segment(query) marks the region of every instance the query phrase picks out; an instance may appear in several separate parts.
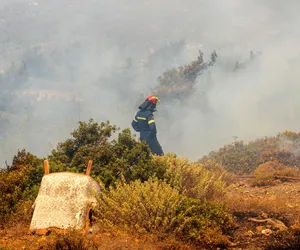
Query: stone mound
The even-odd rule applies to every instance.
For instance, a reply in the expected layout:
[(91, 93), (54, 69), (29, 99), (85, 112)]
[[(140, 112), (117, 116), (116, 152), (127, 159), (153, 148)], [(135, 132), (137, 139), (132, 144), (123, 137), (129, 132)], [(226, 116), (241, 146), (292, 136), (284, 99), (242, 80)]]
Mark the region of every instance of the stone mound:
[(46, 230), (50, 228), (65, 229), (86, 230), (90, 227), (90, 222), (89, 218), (91, 210), (97, 206), (97, 198), (100, 194), (100, 186), (94, 179), (89, 176), (91, 165), (91, 160), (89, 163), (89, 167), (86, 174), (81, 174), (66, 172), (53, 173), (49, 174), (48, 162), (45, 160), (45, 174), (42, 180), (38, 195), (34, 203), (34, 211), (30, 226), (30, 231), (37, 231)]

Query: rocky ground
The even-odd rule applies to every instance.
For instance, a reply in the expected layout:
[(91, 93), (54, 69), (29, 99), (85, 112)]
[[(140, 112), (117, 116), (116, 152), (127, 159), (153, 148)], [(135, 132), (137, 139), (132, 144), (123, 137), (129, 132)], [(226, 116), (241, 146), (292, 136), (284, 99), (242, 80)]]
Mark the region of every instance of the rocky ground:
[(236, 244), (232, 249), (243, 249), (252, 250), (266, 249), (266, 245), (275, 241), (275, 235), (281, 232), (287, 232), (294, 225), (299, 223), (300, 219), (300, 182), (288, 182), (269, 187), (251, 187), (250, 181), (243, 181), (235, 185), (235, 186), (228, 195), (227, 202), (231, 209), (237, 224), (237, 228), (233, 235), (232, 241)]

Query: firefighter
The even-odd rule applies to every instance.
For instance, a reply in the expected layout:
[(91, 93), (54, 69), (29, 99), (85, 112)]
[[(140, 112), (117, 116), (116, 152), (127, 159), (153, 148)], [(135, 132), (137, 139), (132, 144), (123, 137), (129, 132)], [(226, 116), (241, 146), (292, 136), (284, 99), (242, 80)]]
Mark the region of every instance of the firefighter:
[(161, 101), (155, 96), (152, 95), (147, 97), (145, 101), (138, 107), (140, 109), (136, 114), (132, 122), (132, 126), (135, 131), (140, 133), (140, 141), (144, 141), (148, 144), (150, 148), (152, 153), (158, 155), (164, 155), (162, 148), (157, 139), (157, 133), (156, 126), (153, 114), (156, 110), (156, 103)]

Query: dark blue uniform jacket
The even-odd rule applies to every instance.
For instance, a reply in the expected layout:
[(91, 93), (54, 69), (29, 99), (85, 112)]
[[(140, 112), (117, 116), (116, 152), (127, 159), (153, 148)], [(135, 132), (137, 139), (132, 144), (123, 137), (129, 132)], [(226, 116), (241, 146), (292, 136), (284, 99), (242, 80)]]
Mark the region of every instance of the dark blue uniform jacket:
[(152, 152), (158, 155), (163, 155), (163, 151), (157, 139), (157, 133), (156, 126), (153, 114), (151, 111), (143, 110), (139, 110), (136, 114), (132, 122), (132, 126), (133, 128), (136, 132), (140, 132), (140, 140), (142, 141), (144, 140), (149, 145)]

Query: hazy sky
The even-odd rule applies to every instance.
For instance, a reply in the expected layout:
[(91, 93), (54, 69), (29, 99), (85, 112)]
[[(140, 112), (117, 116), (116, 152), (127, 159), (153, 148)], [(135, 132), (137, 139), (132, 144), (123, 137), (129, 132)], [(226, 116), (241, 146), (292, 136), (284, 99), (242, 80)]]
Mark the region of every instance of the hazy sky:
[[(14, 61), (18, 66), (23, 60), (29, 73), (29, 79), (16, 87), (15, 93), (18, 93), (22, 102), (15, 98), (6, 102), (16, 112), (9, 117), (11, 124), (1, 137), (0, 166), (6, 158), (9, 162), (18, 148), (24, 148), (39, 156), (46, 156), (57, 143), (67, 138), (72, 130), (77, 127), (77, 121), (92, 118), (99, 122), (108, 120), (122, 128), (129, 127), (140, 100), (148, 95), (157, 84), (156, 78), (167, 68), (185, 64), (197, 58), (197, 49), (202, 48), (206, 59), (214, 49), (218, 54), (217, 62), (210, 70), (211, 84), (206, 94), (209, 109), (206, 113), (201, 111), (201, 104), (197, 99), (206, 82), (207, 73), (197, 79), (195, 98), (185, 105), (161, 103), (155, 116), (158, 128), (158, 138), (165, 152), (172, 152), (195, 159), (232, 141), (234, 136), (246, 141), (269, 135), (274, 135), (285, 130), (299, 131), (300, 122), (299, 73), (300, 59), (299, 55), (300, 31), (299, 1), (261, 0), (184, 0), (126, 0), (51, 0), (45, 1), (0, 0), (0, 72), (5, 73)], [(150, 54), (163, 47), (169, 42), (184, 40), (186, 46), (179, 51), (174, 51), (174, 58), (163, 56), (157, 59), (152, 67), (144, 68), (140, 65), (147, 60)], [(247, 64), (245, 68), (237, 72), (232, 72), (236, 61), (243, 62), (249, 60), (249, 54), (251, 50), (262, 53), (254, 62)], [(37, 101), (37, 95), (24, 95), (24, 91), (35, 93), (42, 90), (50, 90), (58, 96), (56, 99)], [(133, 69), (126, 75), (120, 73), (120, 68), (125, 65), (127, 57), (132, 57)], [(62, 99), (74, 94), (76, 102)], [(9, 87), (7, 82), (1, 85), (2, 91)]]

